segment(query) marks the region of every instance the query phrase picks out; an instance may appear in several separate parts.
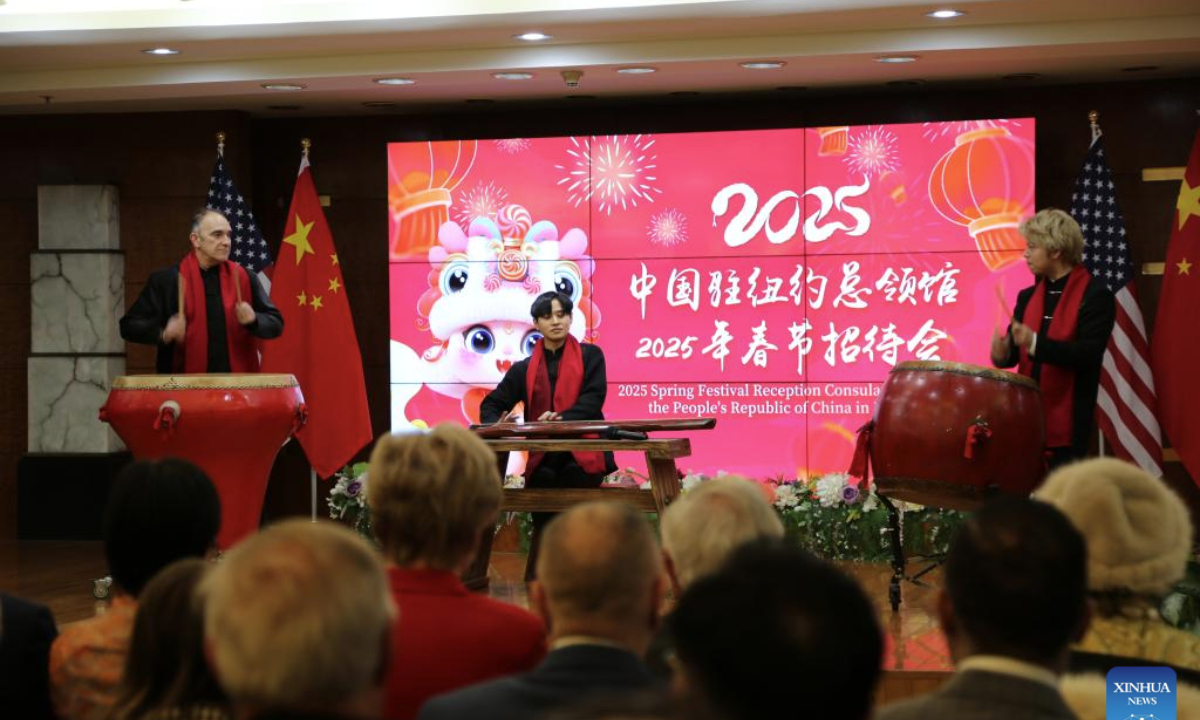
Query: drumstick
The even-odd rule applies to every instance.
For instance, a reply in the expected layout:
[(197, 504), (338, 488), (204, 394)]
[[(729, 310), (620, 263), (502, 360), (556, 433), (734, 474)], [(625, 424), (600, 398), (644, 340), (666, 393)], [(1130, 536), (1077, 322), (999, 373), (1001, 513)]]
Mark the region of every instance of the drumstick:
[(178, 279), (178, 314), (183, 318), (186, 283), (184, 275), (181, 272)]
[(240, 291), (240, 283), (234, 282), (235, 287), (235, 291), (236, 303), (239, 304), (242, 302), (242, 297)]
[(1010, 320), (1014, 320), (1004, 296), (1000, 285), (994, 286), (995, 296), (1001, 310), (1002, 315)]

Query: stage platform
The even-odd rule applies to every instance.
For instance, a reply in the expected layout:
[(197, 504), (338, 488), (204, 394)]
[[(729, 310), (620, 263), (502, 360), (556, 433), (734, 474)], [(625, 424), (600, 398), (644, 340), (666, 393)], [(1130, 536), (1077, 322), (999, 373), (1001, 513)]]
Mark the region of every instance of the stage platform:
[[(940, 569), (935, 569), (922, 577), (920, 584), (904, 583), (903, 602), (898, 612), (892, 612), (888, 604), (888, 584), (892, 570), (885, 564), (840, 563), (841, 567), (856, 578), (875, 602), (885, 634), (885, 675), (878, 694), (879, 703), (884, 704), (934, 689), (948, 677), (952, 667), (944, 640), (937, 627), (935, 608), (937, 591), (942, 577)], [(60, 626), (83, 620), (104, 611), (108, 602), (95, 600), (92, 595), (92, 580), (105, 574), (102, 544), (97, 541), (0, 541), (0, 586), (4, 591), (48, 605)], [(514, 552), (494, 552), (489, 570), (489, 596), (528, 608), (528, 593), (523, 578), (525, 556)], [(914, 563), (909, 572), (917, 572), (924, 566)]]

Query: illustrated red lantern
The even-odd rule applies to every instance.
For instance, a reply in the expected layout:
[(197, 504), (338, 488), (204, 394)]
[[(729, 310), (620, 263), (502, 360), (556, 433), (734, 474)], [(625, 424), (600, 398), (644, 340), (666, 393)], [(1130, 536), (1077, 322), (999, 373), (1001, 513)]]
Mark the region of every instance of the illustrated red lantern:
[(984, 127), (959, 134), (955, 146), (937, 162), (930, 174), (929, 197), (936, 211), (951, 222), (966, 226), (989, 270), (996, 272), (1022, 258), (1025, 243), (1017, 228), (1020, 221), (1033, 211), (1034, 154), (1032, 144), (1014, 136), (1004, 127)]
[(477, 150), (477, 140), (441, 142), (390, 144), (388, 148), (389, 162), (390, 258), (395, 259), (425, 255), (436, 243), (439, 228), (448, 220), (453, 191), (468, 174), (474, 162)]
[(848, 144), (848, 126), (829, 126), (816, 128), (821, 143), (818, 152), (818, 156), (832, 156), (843, 155), (847, 152)]

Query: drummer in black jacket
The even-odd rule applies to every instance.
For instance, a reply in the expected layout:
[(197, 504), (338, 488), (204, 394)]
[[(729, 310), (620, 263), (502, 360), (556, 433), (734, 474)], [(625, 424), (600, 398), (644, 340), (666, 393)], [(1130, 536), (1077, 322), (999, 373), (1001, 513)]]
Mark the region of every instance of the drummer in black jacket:
[(991, 347), (991, 361), (998, 367), (1017, 366), (1019, 372), (1039, 382), (1046, 421), (1046, 446), (1051, 469), (1086, 455), (1090, 442), (1104, 353), (1115, 322), (1115, 302), (1113, 294), (1082, 265), (1083, 237), (1079, 225), (1069, 214), (1057, 209), (1045, 209), (1022, 222), (1019, 228), (1028, 243), (1024, 257), (1037, 282), (1019, 293), (1010, 325), (1004, 333), (994, 332)]

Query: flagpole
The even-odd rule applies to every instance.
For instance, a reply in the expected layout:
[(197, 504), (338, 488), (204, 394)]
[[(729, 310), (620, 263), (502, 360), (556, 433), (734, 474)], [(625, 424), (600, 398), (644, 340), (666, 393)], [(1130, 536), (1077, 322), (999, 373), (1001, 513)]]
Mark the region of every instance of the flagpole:
[(311, 519), (314, 524), (317, 520), (317, 502), (318, 492), (317, 475), (316, 470), (310, 467), (310, 481), (311, 503)]
[[(1102, 133), (1098, 124), (1099, 113), (1095, 110), (1090, 110), (1087, 115), (1091, 131), (1091, 143), (1095, 143)], [(1098, 452), (1100, 457), (1105, 457), (1105, 440), (1103, 430), (1097, 426), (1098, 444)]]

